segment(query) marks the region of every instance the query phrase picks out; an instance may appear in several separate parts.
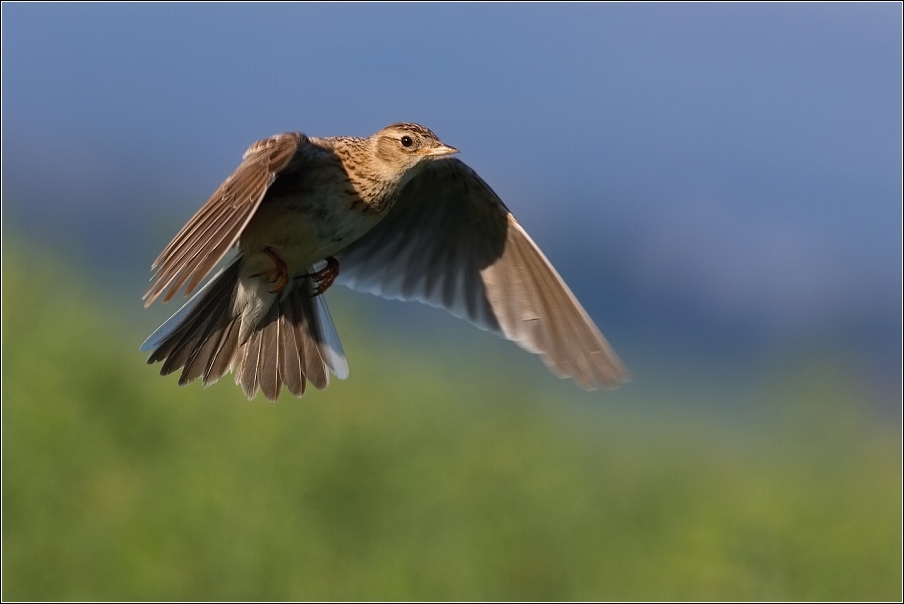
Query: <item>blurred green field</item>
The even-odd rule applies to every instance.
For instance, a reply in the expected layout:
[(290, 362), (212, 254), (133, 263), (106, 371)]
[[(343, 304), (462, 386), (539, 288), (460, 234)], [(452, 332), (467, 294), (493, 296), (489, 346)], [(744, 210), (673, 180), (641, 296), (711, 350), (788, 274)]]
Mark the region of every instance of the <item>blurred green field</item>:
[(874, 413), (867, 396), (842, 375), (814, 365), (786, 371), (761, 391), (763, 412), (710, 417), (701, 401), (675, 391), (669, 400), (630, 402), (632, 384), (618, 392), (586, 394), (540, 374), (535, 381), (509, 377), (493, 359), (464, 358), (460, 366), (410, 352), (402, 343), (374, 346), (352, 312), (334, 311), (351, 365), (351, 378), (297, 399), (247, 401), (229, 378), (209, 388), (176, 386), (175, 377), (161, 378), (136, 348), (145, 336), (105, 299), (78, 285), (78, 277), (47, 269), (47, 263), (6, 244), (3, 255), (2, 394), (2, 596), (4, 600), (275, 600), (284, 599), (647, 600), (899, 600), (901, 596), (901, 435), (897, 422)]

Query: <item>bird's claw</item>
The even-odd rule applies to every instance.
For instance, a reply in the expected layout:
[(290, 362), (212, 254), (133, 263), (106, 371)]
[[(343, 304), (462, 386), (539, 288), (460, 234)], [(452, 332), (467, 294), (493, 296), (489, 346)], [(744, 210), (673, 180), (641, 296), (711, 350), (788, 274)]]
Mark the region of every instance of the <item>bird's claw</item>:
[(333, 284), (339, 273), (339, 263), (334, 257), (328, 257), (325, 259), (327, 263), (324, 268), (303, 276), (312, 278), (314, 284), (311, 293), (312, 297), (320, 295), (323, 293)]
[(268, 293), (278, 294), (285, 288), (289, 281), (288, 267), (284, 261), (269, 248), (265, 248), (264, 251), (274, 262), (275, 268), (252, 275), (252, 277), (260, 277), (272, 284), (275, 284), (275, 288)]

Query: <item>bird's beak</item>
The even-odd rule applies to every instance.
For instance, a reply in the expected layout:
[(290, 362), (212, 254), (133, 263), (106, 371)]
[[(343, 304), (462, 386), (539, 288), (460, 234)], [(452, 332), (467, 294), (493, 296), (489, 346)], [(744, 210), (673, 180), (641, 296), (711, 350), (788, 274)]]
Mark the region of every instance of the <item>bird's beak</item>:
[(438, 147), (427, 149), (421, 151), (424, 155), (436, 157), (454, 154), (459, 152), (458, 150), (452, 147), (441, 144)]

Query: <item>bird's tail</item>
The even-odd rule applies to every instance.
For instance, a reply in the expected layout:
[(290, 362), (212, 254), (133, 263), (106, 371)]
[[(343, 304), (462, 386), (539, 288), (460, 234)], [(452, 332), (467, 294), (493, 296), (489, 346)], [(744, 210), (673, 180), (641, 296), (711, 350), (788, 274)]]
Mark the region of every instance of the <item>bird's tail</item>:
[(235, 380), (252, 399), (259, 387), (268, 400), (276, 400), (283, 384), (297, 397), (303, 394), (308, 382), (319, 390), (328, 386), (329, 370), (342, 380), (348, 375), (347, 363), (323, 295), (311, 296), (312, 286), (309, 276), (293, 279), (273, 301), (255, 325), (242, 326), (247, 317), (235, 304), (239, 288), (240, 257), (222, 270), (148, 338), (141, 346), (141, 351), (152, 351), (147, 363), (163, 362), (161, 376), (181, 369), (180, 386), (202, 377), (206, 386), (218, 380), (228, 371), (235, 370)]

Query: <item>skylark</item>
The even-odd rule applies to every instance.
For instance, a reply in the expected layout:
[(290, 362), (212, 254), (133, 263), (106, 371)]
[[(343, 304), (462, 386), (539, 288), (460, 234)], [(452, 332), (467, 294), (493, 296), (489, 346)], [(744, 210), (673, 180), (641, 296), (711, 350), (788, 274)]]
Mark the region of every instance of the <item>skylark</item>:
[(202, 377), (206, 386), (231, 371), (249, 399), (260, 389), (268, 400), (276, 400), (282, 387), (301, 397), (308, 382), (320, 390), (327, 386), (330, 371), (342, 380), (348, 376), (348, 365), (322, 293), (336, 280), (352, 288), (393, 299), (416, 300), (442, 308), (481, 327), (498, 333), (539, 355), (556, 376), (573, 378), (588, 390), (601, 384), (612, 388), (629, 377), (622, 363), (553, 267), (489, 186), (469, 166), (449, 156), (458, 150), (443, 144), (431, 130), (412, 123), (396, 123), (367, 138), (340, 137), (316, 138), (299, 133), (280, 134), (254, 143), (245, 153), (242, 162), (153, 262), (153, 284), (144, 297), (146, 307), (162, 295), (165, 303), (185, 284), (187, 296), (235, 245), (239, 254), (144, 342), (140, 349), (151, 352), (148, 363), (163, 361), (162, 375), (182, 369), (179, 385)]

